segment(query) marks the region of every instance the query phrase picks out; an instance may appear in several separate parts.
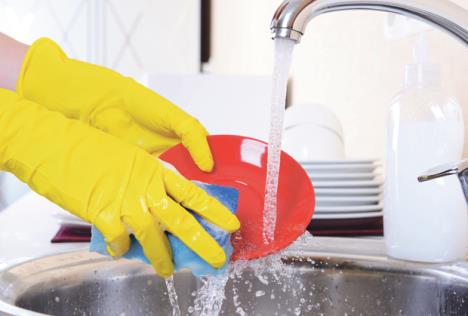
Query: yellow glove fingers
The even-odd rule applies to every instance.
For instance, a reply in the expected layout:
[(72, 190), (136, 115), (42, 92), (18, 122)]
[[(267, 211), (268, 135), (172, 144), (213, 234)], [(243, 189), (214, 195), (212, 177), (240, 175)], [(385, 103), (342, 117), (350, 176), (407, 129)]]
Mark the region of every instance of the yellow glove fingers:
[(202, 170), (206, 172), (212, 171), (214, 164), (213, 158), (210, 149), (206, 136), (209, 135), (205, 129), (198, 121), (194, 120), (186, 127), (186, 132), (180, 134), (182, 143), (188, 150), (192, 158), (198, 167)]
[(240, 223), (236, 216), (229, 211), (222, 203), (208, 194), (202, 189), (190, 181), (170, 170), (166, 168), (163, 168), (163, 175), (167, 193), (175, 200), (180, 203), (185, 207), (195, 212), (212, 223), (229, 232), (236, 232), (240, 227)]
[[(131, 80), (127, 84), (128, 93), (125, 98), (125, 105), (123, 108), (131, 115), (134, 120), (133, 125), (131, 129), (128, 123), (123, 126), (115, 126), (117, 121), (127, 122), (129, 120), (112, 118), (111, 116), (118, 116), (117, 111), (106, 110), (101, 113), (96, 114), (95, 122), (98, 122), (98, 116), (108, 116), (106, 126), (113, 124), (115, 127), (109, 129), (113, 135), (118, 135), (119, 138), (130, 139), (131, 142), (147, 150), (151, 153), (159, 154), (171, 147), (180, 141), (186, 147), (197, 166), (203, 171), (208, 172), (213, 169), (214, 163), (212, 155), (206, 137), (208, 134), (204, 127), (194, 118), (163, 97), (152, 91)], [(154, 137), (147, 135), (148, 132), (154, 135)]]
[[(42, 105), (51, 110), (58, 111), (70, 118), (78, 119), (146, 150), (153, 154), (159, 154), (181, 141), (189, 151), (197, 166), (204, 171), (211, 171), (214, 165), (206, 138), (207, 133), (201, 124), (192, 117), (165, 98), (131, 79), (123, 76), (109, 69), (95, 65), (68, 58), (62, 49), (50, 39), (43, 38), (36, 41), (30, 48), (25, 59), (17, 86), (17, 90), (19, 94)], [(157, 137), (148, 136), (148, 131)]]
[(152, 131), (140, 124), (136, 122), (130, 114), (120, 108), (110, 107), (94, 114), (90, 123), (91, 125), (128, 143), (136, 145), (150, 153), (155, 155), (159, 155), (166, 150), (179, 143), (180, 141), (176, 135), (172, 137), (166, 136), (162, 136), (158, 133)]
[(127, 230), (125, 226), (117, 215), (107, 211), (103, 211), (95, 218), (93, 223), (102, 234), (104, 235), (107, 246), (107, 250), (109, 254), (113, 257), (120, 257), (124, 255), (128, 250), (130, 246), (130, 239)]
[(148, 258), (157, 274), (163, 277), (168, 277), (173, 274), (174, 268), (172, 261), (172, 253), (170, 245), (164, 232), (158, 224), (153, 216), (149, 212), (145, 211), (138, 212), (137, 210), (128, 211), (128, 214), (124, 215), (123, 220), (132, 230), (136, 238), (142, 246), (145, 256)]
[(150, 209), (154, 215), (158, 218), (164, 227), (204, 260), (209, 264), (215, 268), (223, 266), (226, 260), (226, 256), (223, 250), (211, 236), (206, 232), (198, 221), (186, 210), (172, 199), (168, 198), (168, 203), (163, 207), (161, 203), (158, 207), (150, 207)]
[(163, 123), (167, 128), (178, 136), (184, 146), (189, 152), (196, 165), (202, 170), (209, 173), (214, 167), (214, 163), (210, 148), (206, 137), (208, 133), (201, 123), (196, 119), (184, 111), (173, 104), (167, 103), (162, 109), (165, 113)]

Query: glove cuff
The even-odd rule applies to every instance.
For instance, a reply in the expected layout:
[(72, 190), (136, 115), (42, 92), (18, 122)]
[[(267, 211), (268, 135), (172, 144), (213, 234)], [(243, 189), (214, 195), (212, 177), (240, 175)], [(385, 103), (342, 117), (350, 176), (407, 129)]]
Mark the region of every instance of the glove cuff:
[[(35, 82), (42, 82), (41, 89), (48, 87), (45, 85), (54, 79), (51, 78), (56, 77), (49, 74), (56, 73), (57, 69), (60, 69), (60, 62), (67, 58), (67, 56), (57, 43), (50, 39), (46, 38), (40, 38), (31, 45), (25, 57), (16, 86), (17, 93), (21, 96), (31, 100), (34, 100), (40, 97), (35, 90)], [(49, 94), (50, 91), (45, 91), (44, 95)]]
[(78, 119), (87, 123), (92, 119), (93, 113), (110, 104), (118, 103), (126, 84), (122, 76), (111, 70), (103, 67), (69, 58), (57, 43), (47, 38), (40, 38), (32, 44), (26, 55), (17, 84), (17, 92), (20, 96), (40, 104), (50, 110), (60, 112), (69, 118)]

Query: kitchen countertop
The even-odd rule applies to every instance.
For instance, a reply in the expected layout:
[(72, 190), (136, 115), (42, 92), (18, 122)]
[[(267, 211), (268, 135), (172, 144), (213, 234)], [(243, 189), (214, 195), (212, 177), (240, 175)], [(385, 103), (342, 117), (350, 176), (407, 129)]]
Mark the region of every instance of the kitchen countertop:
[(51, 240), (58, 230), (60, 226), (59, 221), (54, 214), (65, 213), (69, 214), (64, 210), (36, 193), (30, 192), (8, 207), (0, 211), (0, 268), (6, 265), (26, 260), (31, 258), (64, 251), (73, 250), (84, 249), (88, 247), (88, 243), (57, 243), (51, 244)]
[[(0, 270), (7, 265), (50, 254), (74, 250), (88, 249), (89, 243), (84, 242), (66, 243), (52, 243), (50, 242), (60, 227), (60, 223), (57, 214), (69, 214), (68, 212), (34, 192), (30, 192), (25, 195), (16, 202), (5, 209), (0, 211)], [(382, 237), (366, 237), (366, 239), (382, 239)]]

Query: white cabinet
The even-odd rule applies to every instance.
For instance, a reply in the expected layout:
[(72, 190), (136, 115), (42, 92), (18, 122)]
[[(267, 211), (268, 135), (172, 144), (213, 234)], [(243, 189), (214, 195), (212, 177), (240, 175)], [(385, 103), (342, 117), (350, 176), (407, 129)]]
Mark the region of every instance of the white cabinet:
[(149, 87), (153, 89), (170, 100), (195, 117), (204, 125), (211, 134), (234, 134), (248, 136), (266, 141), (268, 137), (270, 118), (270, 107), (272, 83), (270, 76), (246, 76), (202, 74), (198, 75), (154, 75), (149, 77)]

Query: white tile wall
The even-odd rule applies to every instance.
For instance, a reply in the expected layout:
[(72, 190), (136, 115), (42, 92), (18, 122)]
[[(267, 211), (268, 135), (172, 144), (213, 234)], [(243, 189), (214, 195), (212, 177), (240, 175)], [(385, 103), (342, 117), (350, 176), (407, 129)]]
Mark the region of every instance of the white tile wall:
[(139, 78), (146, 73), (195, 73), (199, 71), (200, 33), (200, 2), (192, 0), (80, 0), (0, 0), (0, 31), (10, 35), (29, 44), (40, 36), (48, 36), (57, 41), (70, 56), (113, 68), (127, 75)]

